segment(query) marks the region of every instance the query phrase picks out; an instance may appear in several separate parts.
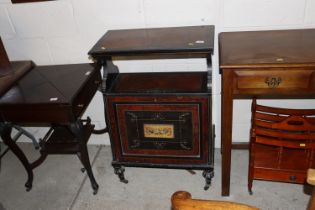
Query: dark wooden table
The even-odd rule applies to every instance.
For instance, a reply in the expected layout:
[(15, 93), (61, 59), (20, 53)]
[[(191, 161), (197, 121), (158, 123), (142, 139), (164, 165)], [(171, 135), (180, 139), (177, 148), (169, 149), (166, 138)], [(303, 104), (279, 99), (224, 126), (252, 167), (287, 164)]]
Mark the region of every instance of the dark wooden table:
[(220, 72), (222, 75), (222, 117), (221, 122), (222, 166), (222, 195), (227, 196), (230, 194), (230, 182), (232, 134), (233, 99), (266, 98), (270, 99), (299, 98), (315, 98), (315, 29), (302, 29), (300, 30), (287, 30), (267, 31), (245, 32), (226, 32), (220, 34), (219, 39)]
[[(185, 27), (117, 30), (109, 31), (96, 43), (89, 53), (104, 69), (102, 88), (106, 113), (106, 124), (110, 127), (109, 131), (113, 156), (112, 164), (121, 182), (128, 183), (124, 176), (124, 166), (171, 168), (203, 169), (206, 182), (205, 190), (209, 187), (213, 173), (213, 136), (211, 116), (212, 66), (211, 58), (214, 45), (214, 26), (191, 26)], [(171, 72), (165, 73), (152, 73), (148, 72), (139, 74), (132, 73), (128, 74), (120, 74), (117, 66), (113, 65), (112, 60), (119, 59), (129, 60), (134, 59), (171, 59), (173, 58), (205, 58), (207, 62), (207, 68), (195, 73)], [(168, 138), (161, 135), (150, 135), (143, 132), (145, 128), (156, 130), (164, 128), (174, 130), (175, 134)], [(178, 143), (182, 141), (181, 135), (186, 130), (188, 134), (190, 129), (194, 131), (194, 135), (186, 134), (187, 140), (182, 144)], [(182, 129), (178, 123), (184, 117), (186, 129)], [(131, 115), (140, 121), (135, 123), (129, 123)], [(133, 129), (136, 123), (140, 131)], [(186, 141), (190, 142), (188, 146), (184, 148)], [(120, 104), (130, 104), (124, 106)], [(197, 112), (191, 111), (199, 109)]]
[[(97, 192), (98, 186), (93, 175), (89, 159), (87, 148), (87, 142), (94, 128), (89, 119), (81, 121), (81, 117), (101, 83), (101, 77), (99, 69), (95, 64), (74, 64), (72, 65), (36, 66), (33, 68), (23, 77), (19, 80), (5, 93), (0, 98), (0, 130), (1, 136), (4, 142), (20, 160), (27, 171), (28, 177), (27, 181), (25, 185), (28, 191), (32, 188), (33, 174), (33, 169), (38, 166), (44, 161), (48, 154), (77, 154), (86, 170), (91, 182), (95, 194)], [(40, 150), (41, 156), (35, 162), (30, 163), (23, 152), (11, 138), (12, 125), (50, 126), (51, 128), (47, 134), (40, 142), (41, 149)]]

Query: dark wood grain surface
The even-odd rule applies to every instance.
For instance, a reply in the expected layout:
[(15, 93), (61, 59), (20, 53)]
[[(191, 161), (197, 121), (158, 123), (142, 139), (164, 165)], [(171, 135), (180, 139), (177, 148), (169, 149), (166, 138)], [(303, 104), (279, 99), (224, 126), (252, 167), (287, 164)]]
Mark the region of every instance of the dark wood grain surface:
[(219, 54), (220, 52), (220, 64), (221, 68), (245, 67), (250, 65), (252, 67), (258, 66), (259, 67), (263, 66), (267, 67), (282, 66), (286, 66), (294, 64), (297, 66), (301, 65), (305, 66), (306, 65), (315, 66), (315, 29), (303, 29), (299, 30), (285, 30), (263, 31), (235, 32), (229, 32), (221, 33), (219, 37), (220, 43)]
[(213, 44), (214, 26), (191, 26), (189, 27), (157, 28), (139, 29), (115, 30), (109, 30), (95, 45), (90, 51), (89, 54), (93, 56), (107, 56), (120, 55), (152, 53), (170, 53), (191, 52), (189, 53), (198, 52), (205, 52), (211, 54), (213, 51), (214, 42)]
[(96, 91), (101, 82), (100, 69), (93, 64), (73, 64), (71, 65), (40, 66), (35, 67), (6, 92), (0, 99), (0, 109), (1, 117), (0, 121), (7, 121), (17, 123), (62, 123), (71, 121), (75, 117), (80, 117), (83, 113)]
[[(91, 74), (94, 68), (93, 65), (88, 64), (84, 65), (80, 64), (74, 65), (40, 66), (36, 67), (30, 72), (14, 86), (5, 94), (0, 98), (0, 106), (3, 106), (7, 104), (15, 105), (20, 104), (37, 104), (41, 103), (54, 104), (70, 103), (79, 91), (81, 91), (82, 81), (85, 81), (89, 73), (89, 70)], [(56, 98), (56, 100), (51, 100), (52, 98)]]
[(207, 92), (206, 84), (207, 86), (207, 72), (181, 72), (177, 73), (171, 72), (163, 73), (131, 73), (119, 74), (116, 84), (109, 93), (111, 92), (120, 93), (143, 93), (141, 94), (150, 93), (198, 93)]

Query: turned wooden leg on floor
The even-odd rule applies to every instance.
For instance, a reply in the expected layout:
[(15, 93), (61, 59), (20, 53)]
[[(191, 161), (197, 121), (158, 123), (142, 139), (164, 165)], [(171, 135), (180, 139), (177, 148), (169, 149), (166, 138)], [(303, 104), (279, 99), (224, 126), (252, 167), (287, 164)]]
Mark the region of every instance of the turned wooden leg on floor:
[(125, 168), (123, 166), (119, 165), (118, 166), (116, 165), (112, 167), (114, 167), (114, 173), (119, 177), (120, 181), (121, 182), (127, 184), (128, 182), (128, 180), (124, 178), (126, 177), (124, 176)]
[(314, 210), (315, 208), (315, 186), (314, 188), (315, 184), (315, 169), (310, 169), (312, 168), (308, 169), (307, 174), (307, 183), (313, 186), (312, 193), (308, 206), (307, 210)]

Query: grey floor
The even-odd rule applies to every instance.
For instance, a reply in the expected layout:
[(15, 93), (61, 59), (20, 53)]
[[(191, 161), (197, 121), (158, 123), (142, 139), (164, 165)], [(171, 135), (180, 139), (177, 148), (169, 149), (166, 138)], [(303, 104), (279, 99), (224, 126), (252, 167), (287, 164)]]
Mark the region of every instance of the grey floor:
[[(207, 191), (203, 191), (204, 180), (199, 170), (194, 176), (185, 170), (132, 168), (126, 168), (126, 177), (130, 182), (126, 184), (120, 183), (111, 166), (111, 152), (109, 146), (88, 146), (95, 176), (100, 187), (97, 195), (93, 195), (90, 185), (85, 173), (80, 172), (81, 165), (76, 156), (68, 155), (58, 156), (48, 156), (47, 160), (39, 167), (35, 169), (34, 174), (33, 190), (26, 192), (24, 186), (26, 179), (26, 174), (18, 160), (9, 152), (2, 160), (2, 166), (0, 174), (0, 210), (93, 210), (103, 209), (120, 210), (145, 210), (149, 209), (162, 210), (170, 210), (170, 197), (175, 191), (182, 190), (189, 191), (194, 198), (224, 200), (240, 202), (256, 206), (262, 209), (282, 209), (287, 210), (294, 209), (298, 210), (305, 209), (310, 196), (304, 192), (310, 191), (307, 187), (300, 185), (261, 181), (254, 181), (253, 190), (255, 194), (249, 195), (247, 191), (247, 173), (248, 155), (247, 151), (239, 150), (232, 151), (232, 164), (231, 195), (227, 197), (221, 197), (221, 157), (219, 149), (215, 153), (215, 175), (211, 188)], [(39, 155), (38, 151), (34, 150), (32, 144), (20, 143), (20, 145), (30, 160), (34, 160)]]

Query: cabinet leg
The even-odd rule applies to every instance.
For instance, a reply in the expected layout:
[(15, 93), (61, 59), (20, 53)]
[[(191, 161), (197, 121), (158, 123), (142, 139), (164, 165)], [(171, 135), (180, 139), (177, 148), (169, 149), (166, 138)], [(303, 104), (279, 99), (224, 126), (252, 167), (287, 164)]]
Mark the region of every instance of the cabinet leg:
[(248, 191), (250, 195), (253, 195), (252, 187), (253, 183), (253, 176), (249, 175), (248, 180)]
[(118, 174), (118, 176), (120, 180), (120, 182), (122, 182), (126, 184), (128, 183), (128, 180), (126, 180), (124, 175), (125, 169), (123, 166), (114, 166), (114, 172), (117, 176)]
[(253, 195), (252, 186), (252, 182), (248, 184), (248, 191), (250, 195)]
[[(82, 160), (81, 153), (79, 152), (77, 152), (77, 155), (79, 159), (80, 160), (82, 165), (84, 166), (84, 164)], [(79, 170), (83, 173), (86, 171), (84, 167)]]
[(47, 153), (41, 153), (41, 155), (37, 160), (32, 163), (31, 164), (31, 168), (33, 169), (37, 167), (44, 162), (45, 158), (46, 159), (48, 155)]
[(31, 165), (23, 152), (17, 145), (13, 140), (11, 137), (12, 125), (8, 123), (6, 124), (0, 124), (1, 130), (0, 128), (1, 133), (1, 137), (3, 140), (3, 141), (8, 147), (16, 156), (20, 161), (23, 165), (27, 172), (28, 178), (25, 184), (26, 190), (26, 191), (30, 191), (32, 187), (33, 177), (33, 172), (31, 166)]
[(89, 158), (86, 142), (84, 142), (83, 135), (84, 135), (82, 131), (83, 131), (82, 124), (80, 121), (76, 121), (78, 122), (71, 124), (71, 129), (72, 131), (76, 136), (79, 142), (80, 149), (78, 156), (85, 169), (90, 180), (93, 191), (93, 194), (97, 194), (99, 186), (98, 185), (93, 174)]
[(91, 183), (91, 185), (93, 189), (93, 194), (97, 194), (99, 186), (98, 185), (93, 174), (88, 154), (87, 147), (86, 145), (82, 145), (81, 150), (81, 160), (83, 164), (89, 178)]
[(204, 170), (202, 176), (203, 174), (203, 176), (205, 179), (206, 185), (205, 183), (204, 190), (208, 190), (211, 184), (211, 181), (214, 176), (214, 174), (213, 169), (207, 169), (209, 170)]

